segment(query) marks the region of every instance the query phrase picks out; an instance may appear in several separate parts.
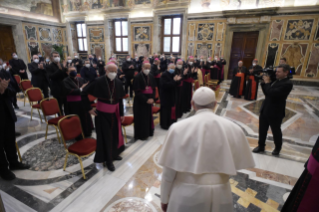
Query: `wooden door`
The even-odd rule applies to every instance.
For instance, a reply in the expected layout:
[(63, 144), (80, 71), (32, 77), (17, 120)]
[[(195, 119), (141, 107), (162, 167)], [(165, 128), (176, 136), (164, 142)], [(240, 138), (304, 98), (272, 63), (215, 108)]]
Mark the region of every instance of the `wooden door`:
[(232, 79), (233, 75), (233, 69), (238, 66), (238, 61), (241, 60), (243, 61), (243, 65), (248, 69), (252, 64), (252, 62), (255, 57), (256, 50), (257, 46), (259, 32), (258, 31), (254, 31), (252, 32), (234, 32), (233, 36), (231, 52), (229, 67), (228, 74), (228, 79)]
[(12, 31), (12, 27), (10, 26), (0, 25), (1, 38), (0, 41), (0, 58), (4, 59), (2, 60), (8, 62), (8, 60), (12, 59), (12, 58), (11, 54), (16, 51), (13, 36)]

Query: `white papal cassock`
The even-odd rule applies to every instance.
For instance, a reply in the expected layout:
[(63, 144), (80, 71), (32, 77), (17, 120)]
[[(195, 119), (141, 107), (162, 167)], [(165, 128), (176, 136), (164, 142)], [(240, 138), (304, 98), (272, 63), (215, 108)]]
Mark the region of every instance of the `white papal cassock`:
[(163, 166), (163, 170), (161, 190), (161, 202), (168, 205), (168, 212), (229, 212), (233, 211), (233, 206), (231, 190), (229, 182), (229, 176), (237, 174), (237, 170), (247, 168), (251, 168), (255, 166), (248, 142), (242, 130), (235, 124), (224, 118), (214, 114), (212, 110), (208, 109), (202, 109), (197, 111), (195, 115), (172, 125), (164, 142), (159, 159), (159, 164)]

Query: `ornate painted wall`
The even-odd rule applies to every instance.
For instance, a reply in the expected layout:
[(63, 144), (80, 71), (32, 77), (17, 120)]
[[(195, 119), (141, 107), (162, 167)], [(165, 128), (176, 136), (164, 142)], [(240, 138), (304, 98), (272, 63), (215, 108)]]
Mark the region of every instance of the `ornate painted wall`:
[(131, 26), (131, 51), (133, 55), (137, 54), (139, 56), (148, 56), (149, 54), (153, 54), (152, 49), (152, 40), (153, 28), (153, 24), (151, 23), (142, 24), (132, 23)]
[(24, 36), (26, 48), (27, 50), (28, 62), (30, 62), (33, 54), (35, 54), (40, 51), (44, 57), (50, 56), (50, 54), (52, 50), (52, 45), (56, 44), (57, 45), (64, 45), (65, 57), (68, 53), (67, 39), (66, 32), (66, 28), (64, 27), (58, 27), (46, 25), (41, 25), (30, 23), (24, 23), (22, 24)]
[(197, 55), (199, 57), (203, 56), (204, 58), (213, 57), (216, 55), (223, 56), (224, 47), (225, 41), (225, 37), (226, 21), (224, 18), (219, 20), (204, 20), (188, 21), (187, 26), (187, 56), (193, 55)]
[(87, 29), (87, 33), (88, 49), (88, 53), (94, 54), (98, 57), (101, 57), (103, 61), (104, 60), (106, 59), (105, 56), (106, 56), (105, 41), (104, 29), (104, 25), (97, 25), (93, 26), (88, 26)]
[(264, 56), (264, 66), (266, 67), (278, 65), (281, 57), (285, 57), (289, 65), (294, 66), (296, 70), (296, 77), (307, 78), (319, 78), (319, 46), (318, 27), (319, 15), (307, 15), (303, 16), (280, 16), (272, 17), (268, 37), (268, 42), (266, 43), (267, 49)]

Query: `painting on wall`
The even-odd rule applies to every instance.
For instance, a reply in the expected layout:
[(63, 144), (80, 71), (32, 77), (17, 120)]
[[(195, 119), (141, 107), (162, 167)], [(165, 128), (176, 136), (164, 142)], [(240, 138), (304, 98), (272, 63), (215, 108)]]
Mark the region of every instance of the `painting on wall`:
[(39, 50), (39, 45), (38, 43), (34, 41), (31, 41), (27, 43), (28, 48), (28, 52), (30, 56), (31, 59), (32, 57), (32, 55), (37, 54), (38, 54)]
[(53, 37), (53, 41), (58, 42), (62, 42), (62, 30), (60, 29), (53, 29), (52, 31)]
[(64, 41), (67, 42), (67, 34), (65, 29), (64, 32)]
[(195, 23), (191, 23), (190, 25), (189, 23), (188, 34), (188, 40), (190, 41), (194, 41), (195, 39), (195, 25), (196, 27)]
[(211, 57), (212, 53), (212, 44), (197, 44), (197, 48), (196, 53), (197, 57), (202, 57), (206, 58)]
[(296, 75), (300, 75), (304, 61), (305, 55), (307, 50), (308, 44), (283, 44), (281, 55), (281, 57), (285, 57), (287, 60), (287, 64), (289, 64), (291, 66), (295, 67), (296, 73)]
[(148, 57), (148, 56), (150, 53), (150, 44), (134, 44), (134, 54), (138, 54), (136, 55), (141, 56)]
[(188, 45), (187, 56), (192, 56), (194, 51), (194, 44), (193, 43), (189, 43)]
[(39, 32), (40, 40), (45, 41), (52, 41), (51, 36), (51, 32), (50, 28), (43, 28), (39, 27)]
[(50, 43), (41, 43), (41, 47), (42, 55), (44, 55), (44, 57), (50, 57), (50, 55), (52, 51), (52, 44)]
[(268, 44), (268, 46), (266, 56), (265, 66), (264, 66), (265, 68), (269, 67), (273, 67), (275, 63), (277, 56), (279, 46), (280, 45), (275, 43), (272, 43)]
[(104, 42), (104, 28), (89, 28), (89, 36), (90, 42)]
[(284, 24), (284, 20), (273, 20), (271, 24), (271, 29), (270, 36), (269, 40), (272, 41), (280, 41), (281, 36), (282, 32), (283, 24)]
[(52, 1), (53, 0), (0, 0), (0, 4), (2, 7), (6, 7), (14, 9), (26, 11), (34, 13), (42, 14), (44, 15), (53, 16)]
[(197, 40), (205, 41), (210, 40), (214, 39), (213, 38), (214, 28), (214, 24), (198, 24), (197, 33)]
[(135, 27), (133, 28), (134, 36), (134, 41), (150, 41), (150, 31), (151, 31), (149, 26), (137, 26), (139, 27)]
[(221, 43), (217, 43), (216, 45), (215, 43), (214, 56), (222, 57), (221, 56), (222, 50), (222, 44)]
[(308, 77), (312, 78), (317, 76), (319, 69), (319, 59), (318, 61), (319, 55), (319, 44), (313, 44), (311, 49), (310, 51), (310, 55), (308, 61), (307, 67), (306, 69), (305, 76)]
[(27, 41), (28, 40), (34, 39), (32, 40), (37, 40), (37, 38), (36, 27), (32, 26), (25, 26), (25, 31)]
[(223, 23), (217, 23), (217, 30), (216, 37), (216, 41), (221, 41), (223, 40), (224, 28), (225, 24)]
[(315, 19), (306, 19), (302, 20), (288, 20), (287, 27), (285, 35), (285, 40), (309, 40), (310, 35), (311, 33), (314, 20)]
[(97, 58), (100, 57), (103, 59), (101, 60), (105, 60), (105, 49), (104, 44), (100, 44), (92, 43), (90, 45), (90, 50), (91, 54), (95, 54)]

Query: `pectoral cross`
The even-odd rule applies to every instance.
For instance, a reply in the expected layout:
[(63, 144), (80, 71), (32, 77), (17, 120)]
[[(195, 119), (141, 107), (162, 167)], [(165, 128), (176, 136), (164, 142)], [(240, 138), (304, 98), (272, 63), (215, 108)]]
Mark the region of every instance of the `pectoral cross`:
[(110, 99), (110, 103), (112, 104), (113, 100), (112, 96)]

